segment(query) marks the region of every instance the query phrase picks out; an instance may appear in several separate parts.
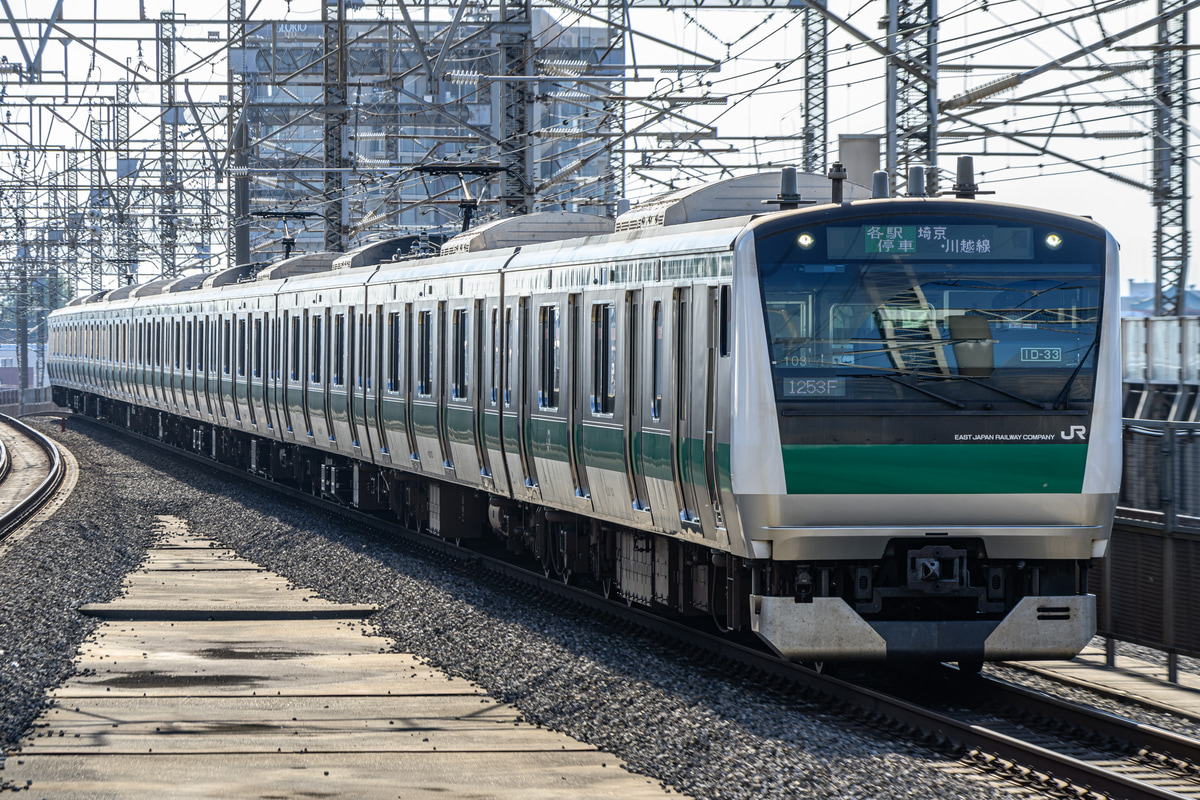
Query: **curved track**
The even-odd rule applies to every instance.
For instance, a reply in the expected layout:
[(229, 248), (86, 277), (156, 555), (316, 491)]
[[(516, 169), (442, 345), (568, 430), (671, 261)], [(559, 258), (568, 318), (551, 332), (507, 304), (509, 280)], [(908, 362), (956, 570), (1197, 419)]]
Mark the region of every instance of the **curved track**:
[(595, 594), (490, 554), (467, 549), (454, 542), (400, 527), (395, 521), (334, 504), (298, 490), (134, 434), (104, 422), (83, 418), (200, 464), (246, 479), (350, 520), (399, 537), (427, 552), (459, 561), (522, 586), (535, 588), (549, 599), (607, 617), (706, 654), (736, 663), (743, 672), (760, 676), (764, 684), (824, 696), (864, 722), (964, 754), (966, 761), (985, 771), (1043, 793), (1075, 797), (1174, 800), (1200, 797), (1200, 741), (994, 679), (960, 675), (954, 668), (922, 672), (919, 680), (881, 682), (870, 677), (863, 681), (842, 680), (781, 659), (771, 653)]
[(61, 484), (66, 472), (63, 459), (55, 443), (44, 435), (14, 418), (0, 413), (0, 423), (9, 433), (5, 435), (6, 465), (0, 486), (0, 542), (6, 538), (49, 501)]

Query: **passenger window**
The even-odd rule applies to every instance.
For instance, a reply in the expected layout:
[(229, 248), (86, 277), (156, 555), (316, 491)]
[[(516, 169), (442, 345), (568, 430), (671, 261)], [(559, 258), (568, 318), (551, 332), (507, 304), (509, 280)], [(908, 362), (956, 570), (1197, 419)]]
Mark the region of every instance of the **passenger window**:
[(401, 336), (400, 316), (399, 312), (390, 312), (388, 316), (388, 338), (389, 342), (388, 359), (387, 388), (389, 392), (396, 393), (400, 391), (399, 379), (400, 374)]
[(433, 356), (432, 341), (432, 311), (420, 311), (418, 315), (417, 394), (424, 396), (431, 396), (433, 392), (432, 377), (433, 370), (432, 365)]
[(662, 306), (661, 302), (657, 301), (653, 304), (652, 315), (652, 336), (653, 336), (651, 373), (652, 392), (651, 415), (654, 420), (659, 420), (661, 417), (663, 397), (663, 323)]
[(728, 357), (731, 353), (731, 299), (729, 286), (721, 286), (719, 297), (719, 356)]
[(336, 314), (334, 318), (334, 338), (332, 354), (333, 360), (332, 380), (334, 385), (340, 386), (344, 385), (345, 379), (344, 369), (345, 365), (345, 314)]
[(230, 320), (223, 320), (222, 329), (222, 347), (221, 351), (222, 361), (222, 371), (225, 375), (229, 375), (231, 371), (232, 361), (232, 328)]
[(263, 323), (261, 319), (254, 320), (253, 337), (253, 357), (252, 376), (257, 378), (262, 376), (263, 360), (263, 352), (265, 348), (265, 342), (263, 336)]
[(560, 324), (558, 306), (541, 306), (539, 317), (540, 335), (539, 390), (538, 400), (540, 408), (556, 409), (559, 403), (560, 381)]
[(237, 357), (237, 375), (244, 377), (246, 374), (246, 350), (247, 340), (246, 321), (243, 319), (238, 319)]
[(310, 352), (311, 358), (311, 382), (315, 384), (320, 383), (321, 379), (322, 339), (322, 317), (318, 315), (312, 316), (312, 344)]
[(302, 341), (301, 330), (301, 320), (299, 316), (293, 316), (291, 320), (292, 324), (291, 341), (290, 380), (297, 382), (300, 381), (300, 370)]
[(468, 399), (468, 380), (469, 332), (468, 313), (466, 309), (454, 309), (452, 316), (452, 348), (453, 352), (452, 369), (452, 398), (458, 400)]
[(594, 305), (592, 311), (593, 337), (593, 381), (591, 407), (594, 414), (613, 414), (615, 409), (617, 354), (617, 338), (615, 308), (612, 303)]
[(490, 405), (494, 407), (498, 404), (500, 356), (501, 343), (499, 338), (498, 321), (498, 309), (493, 308), (491, 312), (490, 323), (491, 346), (490, 351)]

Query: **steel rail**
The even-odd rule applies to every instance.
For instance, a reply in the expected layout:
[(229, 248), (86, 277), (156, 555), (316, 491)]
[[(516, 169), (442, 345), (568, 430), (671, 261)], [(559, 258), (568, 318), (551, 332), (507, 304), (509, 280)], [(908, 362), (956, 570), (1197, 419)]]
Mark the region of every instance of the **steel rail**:
[(0, 424), (5, 424), (21, 433), (38, 445), (46, 454), (50, 462), (50, 467), (46, 476), (32, 492), (12, 508), (0, 515), (0, 541), (5, 539), (44, 506), (61, 485), (66, 473), (63, 459), (57, 445), (48, 437), (15, 418), (0, 413)]
[[(1191, 798), (973, 723), (962, 721), (888, 694), (803, 667), (765, 651), (752, 648), (561, 582), (503, 559), (468, 549), (452, 541), (404, 528), (394, 521), (336, 504), (300, 490), (100, 420), (80, 416), (83, 420), (155, 447), (173, 455), (276, 491), (352, 522), (401, 539), (429, 553), (441, 555), (523, 585), (654, 634), (667, 636), (686, 647), (725, 659), (760, 675), (853, 707), (868, 718), (882, 718), (943, 744), (950, 744), (993, 763), (989, 755), (1046, 776), (1047, 781), (1059, 780), (1109, 797), (1127, 800), (1187, 800)], [(1079, 727), (1121, 732), (1113, 738), (1158, 741), (1165, 751), (1182, 758), (1184, 753), (1200, 754), (1200, 742), (1045, 695), (1039, 715), (1049, 706), (1057, 711), (1070, 706)], [(1011, 702), (1033, 706), (1037, 691), (1022, 689), (1010, 694)], [(1004, 684), (994, 681), (998, 693)]]

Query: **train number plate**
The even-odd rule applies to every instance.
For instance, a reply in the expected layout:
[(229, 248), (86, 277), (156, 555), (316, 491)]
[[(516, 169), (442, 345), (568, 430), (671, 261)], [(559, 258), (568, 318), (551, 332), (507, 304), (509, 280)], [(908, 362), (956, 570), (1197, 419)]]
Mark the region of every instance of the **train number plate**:
[(1038, 348), (1030, 347), (1023, 347), (1021, 350), (1021, 362), (1043, 362), (1054, 363), (1062, 361), (1062, 352), (1061, 348), (1049, 347)]
[(784, 379), (783, 384), (783, 395), (789, 397), (837, 397), (844, 396), (845, 391), (844, 386), (837, 378), (820, 378), (816, 379)]

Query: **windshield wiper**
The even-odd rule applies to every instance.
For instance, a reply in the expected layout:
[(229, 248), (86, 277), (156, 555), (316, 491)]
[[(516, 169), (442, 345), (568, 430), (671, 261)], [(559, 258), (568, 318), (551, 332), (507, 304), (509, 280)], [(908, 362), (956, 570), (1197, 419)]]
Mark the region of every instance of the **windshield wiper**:
[(899, 385), (913, 390), (939, 400), (947, 404), (955, 407), (961, 410), (966, 408), (965, 404), (946, 396), (921, 387), (896, 375), (879, 373), (873, 373), (869, 374), (855, 374), (838, 376), (844, 378), (870, 378), (881, 377)]
[(1083, 366), (1096, 344), (1099, 338), (1099, 331), (1096, 336), (1089, 345), (1089, 346), (1055, 399), (1054, 407), (1060, 409), (1064, 407), (1064, 402), (1072, 386)]
[(945, 375), (943, 376), (937, 376), (937, 379), (946, 380), (956, 380), (965, 381), (1026, 403), (1043, 410), (1048, 410), (1052, 407), (1050, 404), (1008, 391), (984, 382), (969, 376), (957, 375)]

